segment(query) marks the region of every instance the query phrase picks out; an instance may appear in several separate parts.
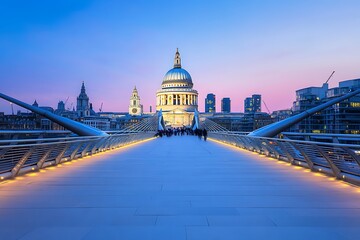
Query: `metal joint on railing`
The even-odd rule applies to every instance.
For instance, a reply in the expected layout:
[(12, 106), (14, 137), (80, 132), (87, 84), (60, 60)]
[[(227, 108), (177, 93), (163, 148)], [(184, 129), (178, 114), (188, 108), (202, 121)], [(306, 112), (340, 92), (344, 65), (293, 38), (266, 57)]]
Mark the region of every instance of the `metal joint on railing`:
[(313, 146), (316, 147), (319, 152), (326, 160), (329, 164), (334, 175), (334, 177), (339, 178), (340, 178), (341, 171), (332, 161), (328, 154), (324, 151), (323, 150), (323, 149), (316, 145)]
[(15, 177), (19, 172), (21, 168), (31, 155), (34, 152), (35, 148), (36, 147), (31, 147), (23, 156), (18, 162), (15, 166), (11, 171), (12, 178), (13, 177)]

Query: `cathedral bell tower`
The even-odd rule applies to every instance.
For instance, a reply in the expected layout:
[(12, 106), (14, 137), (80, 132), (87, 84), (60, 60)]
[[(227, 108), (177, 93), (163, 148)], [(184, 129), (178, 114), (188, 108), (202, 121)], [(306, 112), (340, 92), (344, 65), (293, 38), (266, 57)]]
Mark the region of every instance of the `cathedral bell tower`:
[(143, 107), (140, 103), (140, 98), (137, 90), (135, 86), (134, 89), (132, 93), (132, 95), (130, 99), (129, 112), (129, 114), (134, 116), (138, 116), (142, 115), (143, 111)]
[(76, 109), (78, 116), (79, 117), (83, 117), (90, 116), (90, 111), (89, 98), (86, 93), (84, 82), (82, 82), (81, 92), (77, 98), (77, 102)]

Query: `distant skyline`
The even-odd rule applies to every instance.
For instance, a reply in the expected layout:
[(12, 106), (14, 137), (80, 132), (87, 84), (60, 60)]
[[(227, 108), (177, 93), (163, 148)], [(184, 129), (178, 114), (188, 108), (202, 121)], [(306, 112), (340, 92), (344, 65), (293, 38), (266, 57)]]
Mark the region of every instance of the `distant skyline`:
[[(30, 1), (4, 0), (0, 7), (0, 92), (31, 104), (36, 100), (40, 106), (50, 106), (56, 109), (58, 101), (65, 101), (69, 97), (66, 108), (76, 105), (76, 99), (84, 80), (87, 93), (97, 112), (103, 102), (102, 111), (127, 112), (131, 93), (136, 84), (145, 111), (156, 108), (156, 91), (160, 89), (163, 77), (168, 70), (172, 68), (175, 51), (179, 48), (183, 66), (192, 76), (194, 87), (199, 93), (199, 110), (203, 112), (207, 93), (214, 93), (218, 100), (230, 96), (232, 112), (244, 112), (244, 98), (259, 93), (271, 111), (290, 108), (295, 98), (295, 90), (312, 86), (322, 86), (333, 70), (337, 71), (329, 83), (330, 88), (338, 86), (339, 81), (360, 78), (360, 17), (358, 13), (360, 1), (356, 0), (266, 0), (240, 1), (234, 0), (216, 1), (194, 0), (174, 1), (156, 0), (112, 1), (102, 0), (74, 1), (70, 0), (54, 1)], [(0, 98), (0, 112), (11, 113), (11, 105)], [(217, 101), (216, 108), (221, 110), (221, 101)], [(15, 110), (27, 111), (14, 105)]]

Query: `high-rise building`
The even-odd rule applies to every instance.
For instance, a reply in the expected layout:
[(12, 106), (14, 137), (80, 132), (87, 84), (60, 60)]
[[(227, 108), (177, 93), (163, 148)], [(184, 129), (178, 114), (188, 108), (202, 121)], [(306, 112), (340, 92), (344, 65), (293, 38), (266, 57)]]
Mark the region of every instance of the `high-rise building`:
[(63, 101), (59, 101), (58, 104), (57, 110), (61, 111), (65, 111), (65, 103)]
[(226, 113), (230, 113), (231, 111), (231, 102), (230, 98), (223, 98), (221, 101), (221, 112)]
[[(346, 100), (334, 105), (323, 112), (326, 126), (326, 133), (347, 134), (360, 134), (360, 124), (359, 126), (360, 118), (360, 96), (356, 95)], [(339, 82), (339, 87), (332, 88), (327, 91), (326, 96), (326, 102), (334, 98), (339, 97), (348, 93), (349, 92), (360, 88), (360, 79), (353, 79)]]
[(259, 94), (253, 94), (252, 97), (247, 97), (244, 101), (244, 112), (247, 113), (252, 113), (261, 112), (261, 95)]
[(140, 103), (140, 98), (137, 91), (136, 87), (134, 87), (131, 98), (130, 97), (129, 113), (130, 115), (134, 115), (137, 116), (142, 115), (143, 111), (143, 107)]
[(245, 113), (249, 113), (253, 111), (253, 102), (251, 97), (247, 97), (244, 101), (244, 111)]
[(295, 114), (297, 114), (304, 111), (316, 106), (320, 104), (321, 100), (325, 98), (328, 90), (328, 84), (326, 83), (321, 87), (309, 87), (297, 90), (296, 93), (296, 99), (293, 103), (293, 109), (292, 109)]
[(207, 96), (205, 100), (205, 112), (208, 113), (215, 113), (216, 111), (216, 98), (214, 94), (213, 93), (209, 93), (208, 95), (207, 93)]
[[(297, 90), (296, 93), (296, 99), (293, 103), (293, 107), (292, 110), (294, 114), (298, 114), (302, 112), (312, 108), (322, 103), (326, 96), (326, 92), (328, 91), (328, 84), (326, 83), (319, 87), (309, 87)], [(317, 133), (324, 132), (324, 120), (321, 114), (316, 114), (303, 120), (296, 125), (292, 126), (290, 130), (295, 132), (312, 133)]]
[(253, 112), (261, 112), (261, 95), (259, 94), (254, 94), (252, 95), (253, 105)]

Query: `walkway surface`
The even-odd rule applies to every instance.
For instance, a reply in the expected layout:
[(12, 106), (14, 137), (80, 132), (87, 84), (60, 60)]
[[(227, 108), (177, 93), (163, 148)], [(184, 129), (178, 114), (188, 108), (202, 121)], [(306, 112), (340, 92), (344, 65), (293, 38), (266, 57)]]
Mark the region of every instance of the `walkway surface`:
[(158, 139), (87, 158), (27, 175), (9, 182), (0, 183), (0, 239), (34, 239), (38, 240), (45, 239), (109, 239), (132, 240), (163, 239), (167, 240), (234, 239), (360, 239), (360, 189), (320, 175), (248, 152), (213, 142), (200, 141), (195, 137), (185, 136)]

